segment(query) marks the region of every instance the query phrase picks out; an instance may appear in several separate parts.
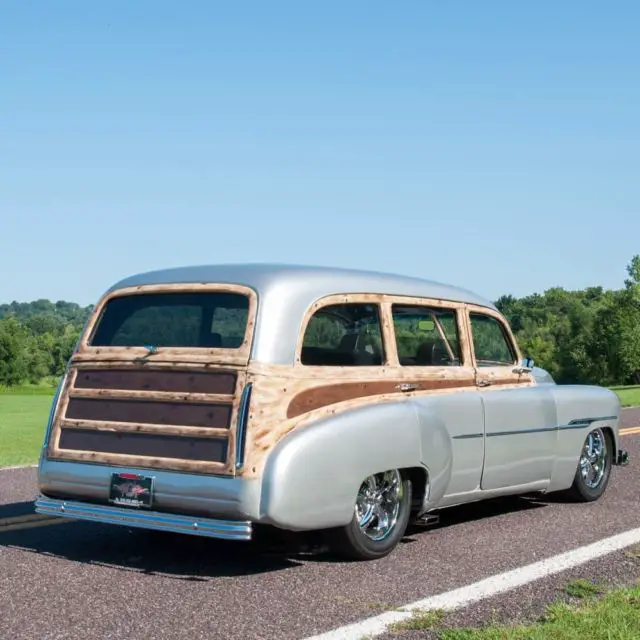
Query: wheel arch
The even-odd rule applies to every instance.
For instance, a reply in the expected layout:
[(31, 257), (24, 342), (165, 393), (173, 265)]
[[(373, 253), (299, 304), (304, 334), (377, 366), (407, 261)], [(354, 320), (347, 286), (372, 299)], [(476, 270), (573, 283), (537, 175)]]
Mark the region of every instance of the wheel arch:
[(418, 467), (401, 468), (400, 471), (403, 477), (410, 480), (412, 487), (412, 501), (411, 510), (414, 515), (420, 515), (429, 499), (429, 474), (428, 469), (424, 466), (416, 466)]
[(413, 487), (424, 497), (430, 475), (424, 460), (422, 441), (416, 413), (410, 403), (403, 401), (391, 401), (384, 403), (361, 406), (315, 420), (297, 428), (282, 439), (268, 455), (263, 473), (260, 509), (262, 521), (280, 527), (294, 530), (321, 529), (345, 525), (352, 519), (358, 489), (363, 480), (370, 475), (390, 469), (397, 469), (411, 479)]

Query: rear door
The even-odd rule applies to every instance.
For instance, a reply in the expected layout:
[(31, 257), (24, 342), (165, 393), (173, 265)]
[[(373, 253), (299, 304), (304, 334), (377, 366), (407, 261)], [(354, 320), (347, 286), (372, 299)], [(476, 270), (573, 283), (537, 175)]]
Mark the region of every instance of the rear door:
[(233, 475), (235, 471), (236, 435), (240, 401), (245, 383), (256, 312), (256, 297), (253, 291), (240, 286), (186, 284), (144, 287), (111, 293), (99, 304), (82, 337), (72, 359), (66, 385), (54, 422), (48, 449), (50, 459), (84, 461), (124, 467), (139, 467)]

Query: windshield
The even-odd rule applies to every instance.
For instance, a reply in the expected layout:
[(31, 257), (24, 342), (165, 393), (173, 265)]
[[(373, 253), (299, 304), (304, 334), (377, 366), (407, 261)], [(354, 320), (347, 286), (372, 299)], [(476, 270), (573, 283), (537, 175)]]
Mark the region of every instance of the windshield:
[(244, 341), (249, 311), (249, 299), (243, 294), (224, 292), (175, 292), (171, 293), (160, 293), (138, 294), (114, 297), (107, 302), (89, 342), (89, 346), (149, 347), (239, 348)]

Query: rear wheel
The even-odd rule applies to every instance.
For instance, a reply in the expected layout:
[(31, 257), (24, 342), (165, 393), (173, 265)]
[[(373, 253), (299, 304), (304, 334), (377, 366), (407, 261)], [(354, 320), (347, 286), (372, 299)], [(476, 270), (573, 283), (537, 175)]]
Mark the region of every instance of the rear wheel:
[(604, 493), (609, 481), (613, 459), (613, 451), (610, 439), (602, 428), (598, 428), (591, 431), (587, 436), (585, 440), (572, 486), (568, 491), (568, 495), (575, 500), (583, 502), (589, 502), (597, 500)]
[(332, 550), (343, 556), (357, 560), (370, 560), (386, 556), (395, 548), (404, 534), (410, 515), (412, 486), (410, 480), (404, 477), (399, 470), (395, 469), (369, 476), (362, 483), (357, 494), (353, 517), (348, 525), (327, 531), (328, 542)]

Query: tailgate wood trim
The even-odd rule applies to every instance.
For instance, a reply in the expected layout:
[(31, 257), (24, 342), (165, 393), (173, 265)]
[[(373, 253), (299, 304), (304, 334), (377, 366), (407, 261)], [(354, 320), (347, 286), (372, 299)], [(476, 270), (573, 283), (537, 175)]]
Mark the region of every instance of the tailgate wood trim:
[[(96, 365), (71, 364), (66, 384), (53, 423), (47, 454), (50, 459), (70, 462), (74, 461), (119, 466), (135, 466), (146, 469), (157, 469), (229, 476), (235, 476), (236, 425), (240, 400), (248, 374), (242, 369), (233, 369), (227, 361), (224, 365), (208, 364), (206, 368), (193, 363), (188, 373), (205, 373), (209, 376), (234, 374), (235, 394), (220, 398), (220, 394), (189, 394), (189, 400), (184, 400), (186, 394), (182, 392), (135, 391), (132, 395), (125, 390), (119, 389), (95, 390), (76, 387), (78, 378), (87, 369), (95, 371)], [(89, 420), (85, 418), (71, 419), (66, 418), (70, 401), (81, 399), (88, 390), (87, 399), (121, 402), (127, 399), (153, 403), (172, 401), (185, 408), (196, 405), (225, 407), (229, 417), (224, 421), (226, 425), (212, 423), (212, 426), (188, 426), (184, 424), (154, 424), (138, 421), (124, 423), (116, 420)], [(60, 447), (62, 429), (75, 430), (92, 430), (97, 433), (134, 434), (177, 436), (185, 438), (196, 446), (199, 439), (203, 444), (202, 459), (194, 459), (190, 450), (188, 458), (168, 458), (163, 455), (144, 455), (75, 449), (64, 449)], [(216, 439), (223, 441), (225, 455), (222, 461), (206, 460), (212, 454), (205, 452)], [(165, 373), (165, 366), (152, 364), (144, 370), (145, 376)], [(138, 365), (119, 363), (111, 365), (117, 371), (130, 367), (132, 371), (141, 371)], [(104, 364), (98, 368), (108, 371), (110, 366)], [(134, 450), (141, 451), (137, 445)]]
[(136, 393), (159, 393), (186, 394), (193, 396), (232, 396), (237, 382), (237, 371), (232, 369), (199, 370), (187, 369), (168, 369), (153, 365), (153, 369), (145, 369), (124, 361), (120, 366), (107, 368), (96, 365), (81, 369), (75, 382), (75, 389), (90, 393), (94, 391), (117, 393), (121, 392)]
[(69, 394), (71, 398), (98, 399), (113, 399), (152, 400), (181, 403), (224, 404), (232, 404), (234, 400), (234, 394), (217, 394), (163, 391), (153, 391), (110, 389), (88, 389), (75, 387)]
[(65, 418), (61, 422), (61, 429), (68, 429), (85, 430), (89, 429), (97, 431), (128, 433), (142, 433), (172, 435), (193, 437), (205, 439), (208, 438), (227, 438), (229, 433), (229, 428), (200, 427), (165, 425), (138, 423), (109, 422), (85, 420), (74, 420)]

